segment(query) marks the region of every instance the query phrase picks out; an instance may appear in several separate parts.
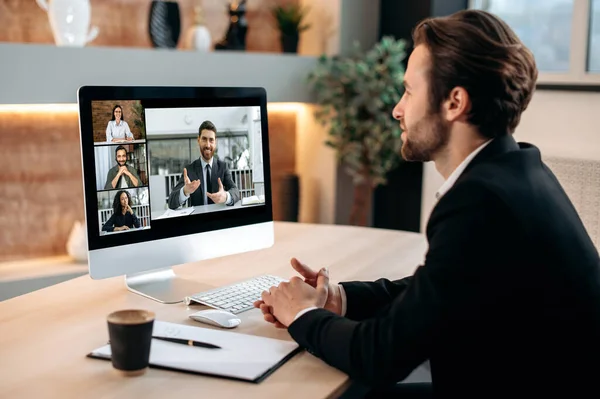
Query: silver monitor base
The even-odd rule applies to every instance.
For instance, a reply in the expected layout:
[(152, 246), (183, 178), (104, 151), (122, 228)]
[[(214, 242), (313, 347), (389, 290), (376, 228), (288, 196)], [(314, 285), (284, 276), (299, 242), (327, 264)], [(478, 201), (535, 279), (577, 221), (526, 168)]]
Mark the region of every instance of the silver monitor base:
[(183, 302), (185, 297), (213, 288), (195, 281), (183, 279), (175, 275), (174, 271), (170, 268), (166, 268), (125, 276), (125, 282), (127, 287), (130, 291), (161, 303), (172, 304)]

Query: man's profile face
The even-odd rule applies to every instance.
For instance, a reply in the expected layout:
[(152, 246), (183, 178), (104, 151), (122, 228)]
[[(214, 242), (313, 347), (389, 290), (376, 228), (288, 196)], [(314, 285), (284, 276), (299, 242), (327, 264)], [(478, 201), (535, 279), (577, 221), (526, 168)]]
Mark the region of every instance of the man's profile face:
[(214, 131), (203, 129), (199, 137), (198, 138), (198, 142), (202, 158), (207, 162), (212, 158), (216, 149), (216, 135)]
[(400, 121), (400, 126), (403, 131), (402, 136), (403, 143), (401, 151), (403, 158), (408, 161), (431, 161), (436, 154), (445, 147), (449, 138), (449, 125), (442, 116), (441, 108), (431, 109), (428, 76), (429, 69), (432, 67), (429, 50), (423, 45), (419, 45), (414, 50), (409, 59), (404, 79), (405, 89), (404, 95), (394, 109), (393, 116)]
[(127, 157), (126, 153), (127, 154), (125, 150), (119, 150), (116, 155), (116, 159), (119, 166), (124, 166), (126, 163)]

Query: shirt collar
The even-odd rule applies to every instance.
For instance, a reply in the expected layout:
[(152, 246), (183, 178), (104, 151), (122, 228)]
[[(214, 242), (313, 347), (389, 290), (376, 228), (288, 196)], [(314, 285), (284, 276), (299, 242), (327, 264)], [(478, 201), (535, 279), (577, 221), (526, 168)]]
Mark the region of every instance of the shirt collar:
[(449, 191), (466, 168), (476, 155), (492, 141), (492, 138), (484, 143), (467, 156), (451, 174), (438, 190), (436, 193), (436, 200), (438, 200), (445, 194)]
[(206, 167), (206, 165), (210, 165), (212, 170), (213, 161), (214, 159), (214, 155), (213, 158), (212, 156), (209, 163), (206, 162), (202, 156), (199, 158), (201, 159), (202, 167), (204, 170)]

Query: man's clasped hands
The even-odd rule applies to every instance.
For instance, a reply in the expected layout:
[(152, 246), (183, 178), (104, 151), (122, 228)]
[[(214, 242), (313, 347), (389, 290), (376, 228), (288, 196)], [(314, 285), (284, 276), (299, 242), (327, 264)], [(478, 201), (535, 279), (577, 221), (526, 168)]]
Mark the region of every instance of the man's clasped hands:
[(276, 287), (271, 287), (268, 291), (264, 291), (261, 296), (261, 300), (255, 301), (254, 306), (262, 311), (265, 320), (279, 328), (287, 328), (301, 311), (311, 308), (323, 308), (341, 316), (342, 306), (340, 288), (337, 284), (330, 283), (328, 268), (323, 268), (317, 272), (293, 257), (290, 264), (304, 279), (297, 276), (292, 277), (288, 282), (282, 282)]

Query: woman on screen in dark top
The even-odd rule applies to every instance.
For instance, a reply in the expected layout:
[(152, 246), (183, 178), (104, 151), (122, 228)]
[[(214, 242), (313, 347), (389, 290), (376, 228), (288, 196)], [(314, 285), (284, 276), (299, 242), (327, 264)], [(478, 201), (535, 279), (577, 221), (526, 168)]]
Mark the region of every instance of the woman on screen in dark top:
[(140, 227), (140, 222), (130, 206), (131, 202), (131, 198), (129, 192), (122, 190), (115, 195), (113, 203), (113, 213), (111, 216), (103, 226), (102, 230), (107, 232), (127, 230)]

